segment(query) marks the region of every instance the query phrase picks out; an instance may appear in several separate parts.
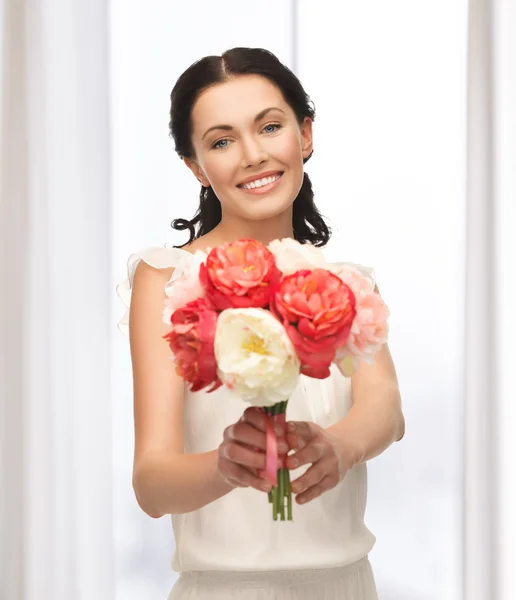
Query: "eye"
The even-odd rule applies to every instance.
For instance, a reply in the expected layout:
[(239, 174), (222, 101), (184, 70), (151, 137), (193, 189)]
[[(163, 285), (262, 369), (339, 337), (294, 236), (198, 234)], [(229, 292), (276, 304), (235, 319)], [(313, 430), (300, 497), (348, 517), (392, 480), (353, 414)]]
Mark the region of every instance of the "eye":
[(222, 149), (227, 147), (227, 145), (223, 146), (218, 146), (223, 142), (228, 142), (227, 138), (222, 138), (224, 139), (219, 140), (212, 145), (212, 148), (217, 149), (219, 148)]
[(274, 131), (281, 129), (282, 125), (278, 123), (272, 123), (270, 124), (269, 124), (264, 127), (264, 131), (268, 128), (275, 128), (274, 130), (270, 131), (266, 131), (266, 133), (274, 133)]
[[(226, 138), (222, 138), (214, 143), (212, 146), (212, 149), (223, 149), (227, 148), (229, 144), (229, 140)], [(262, 129), (266, 133), (273, 133), (283, 127), (280, 123), (272, 123), (267, 125)], [(267, 129), (271, 127), (273, 129)], [(221, 146), (224, 142), (226, 143)]]

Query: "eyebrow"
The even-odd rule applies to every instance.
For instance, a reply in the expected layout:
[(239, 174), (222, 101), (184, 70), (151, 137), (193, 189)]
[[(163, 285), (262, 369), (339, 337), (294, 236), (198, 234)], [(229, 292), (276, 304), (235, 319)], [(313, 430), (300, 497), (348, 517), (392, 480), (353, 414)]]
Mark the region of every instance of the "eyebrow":
[[(283, 110), (277, 107), (270, 107), (265, 109), (258, 113), (254, 119), (255, 123), (259, 121), (271, 111), (276, 110), (286, 114)], [(216, 125), (209, 128), (202, 137), (203, 141), (207, 134), (213, 130), (219, 129), (227, 131), (232, 131), (233, 127), (231, 125), (222, 124)]]

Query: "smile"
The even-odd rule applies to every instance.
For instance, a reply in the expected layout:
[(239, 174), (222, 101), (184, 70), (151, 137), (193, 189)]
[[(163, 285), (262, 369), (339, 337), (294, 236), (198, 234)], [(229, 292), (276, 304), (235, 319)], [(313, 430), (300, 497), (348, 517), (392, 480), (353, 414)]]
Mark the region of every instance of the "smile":
[(241, 189), (247, 192), (254, 193), (265, 193), (275, 188), (282, 177), (283, 173), (278, 173), (272, 176), (260, 179), (244, 184), (237, 186)]

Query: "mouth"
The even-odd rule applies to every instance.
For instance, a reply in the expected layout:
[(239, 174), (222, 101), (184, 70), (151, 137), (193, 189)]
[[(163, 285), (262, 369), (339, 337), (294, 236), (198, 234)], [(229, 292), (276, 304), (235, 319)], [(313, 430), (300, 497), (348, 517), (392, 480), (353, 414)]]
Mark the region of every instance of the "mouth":
[(276, 174), (244, 184), (239, 184), (237, 187), (243, 191), (254, 194), (263, 194), (268, 192), (277, 187), (283, 176), (284, 172), (280, 171), (276, 173)]

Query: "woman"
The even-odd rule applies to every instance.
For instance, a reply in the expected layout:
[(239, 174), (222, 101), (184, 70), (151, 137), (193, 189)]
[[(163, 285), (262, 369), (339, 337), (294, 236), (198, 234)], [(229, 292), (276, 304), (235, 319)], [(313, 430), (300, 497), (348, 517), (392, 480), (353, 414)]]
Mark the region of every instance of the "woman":
[(404, 435), (404, 421), (395, 369), (387, 345), (375, 355), (375, 365), (363, 364), (351, 379), (346, 379), (332, 366), (331, 376), (323, 381), (302, 376), (287, 408), (292, 430), (280, 437), (279, 452), (286, 454), (296, 500), (293, 522), (273, 522), (267, 497), (268, 485), (256, 472), (264, 467), (265, 432), (264, 415), (256, 409), (245, 410), (221, 388), (210, 394), (203, 392), (191, 393), (171, 366), (169, 349), (162, 339), (168, 328), (162, 323), (164, 287), (192, 263), (194, 252), (241, 238), (253, 238), (264, 242), (287, 237), (324, 247), (331, 233), (314, 204), (311, 184), (303, 166), (313, 153), (312, 126), (316, 114), (298, 78), (271, 53), (261, 49), (234, 48), (221, 56), (208, 56), (195, 63), (180, 76), (171, 94), (170, 132), (180, 157), (202, 185), (199, 208), (193, 220), (177, 219), (172, 224), (178, 230), (190, 229), (190, 240), (183, 248), (151, 248), (129, 257), (129, 278), (117, 289), (131, 309), (120, 324), (129, 328), (134, 382), (135, 423), (134, 488), (140, 507), (153, 518), (171, 514), (176, 543), (173, 568), (181, 574), (170, 595), (170, 600), (283, 599), (372, 600), (378, 597), (368, 555), (376, 540), (364, 523), (367, 486), (366, 463)]

